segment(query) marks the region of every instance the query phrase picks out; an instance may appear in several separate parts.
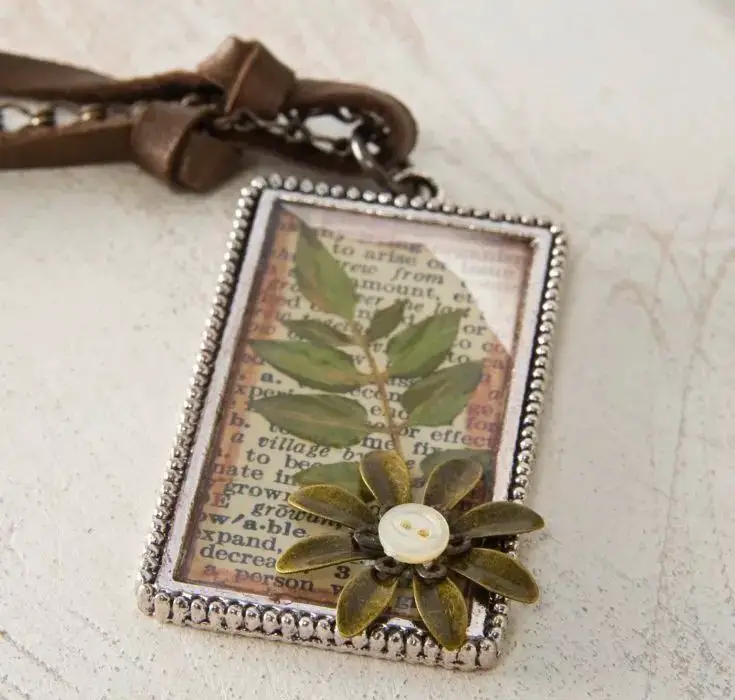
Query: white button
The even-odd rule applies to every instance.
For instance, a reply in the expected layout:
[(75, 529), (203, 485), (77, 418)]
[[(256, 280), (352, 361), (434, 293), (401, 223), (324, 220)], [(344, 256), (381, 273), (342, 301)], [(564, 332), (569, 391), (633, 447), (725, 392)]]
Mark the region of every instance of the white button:
[(379, 539), (385, 553), (396, 560), (404, 563), (415, 564), (424, 563), (434, 560), (444, 552), (449, 542), (450, 534), (448, 523), (441, 513), (432, 507), (416, 503), (409, 503), (396, 506), (387, 511), (380, 520), (378, 527)]

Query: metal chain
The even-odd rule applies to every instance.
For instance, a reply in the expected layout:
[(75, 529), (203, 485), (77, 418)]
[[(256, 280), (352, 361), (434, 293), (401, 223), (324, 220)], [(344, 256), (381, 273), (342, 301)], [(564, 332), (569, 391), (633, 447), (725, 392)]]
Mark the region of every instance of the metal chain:
[[(204, 126), (214, 134), (226, 136), (233, 133), (246, 134), (256, 132), (265, 132), (280, 139), (289, 144), (306, 144), (323, 152), (332, 154), (340, 158), (352, 158), (350, 142), (352, 136), (358, 135), (371, 145), (372, 153), (379, 154), (384, 147), (388, 132), (384, 121), (375, 113), (359, 113), (346, 108), (326, 109), (315, 108), (305, 113), (292, 109), (278, 115), (273, 119), (264, 119), (243, 108), (230, 114), (222, 114), (216, 103), (209, 103), (194, 92), (180, 100), (185, 105), (212, 105), (212, 118), (204, 121)], [(56, 127), (83, 121), (102, 121), (113, 115), (129, 114), (144, 107), (144, 103), (113, 105), (101, 104), (77, 105), (60, 101), (32, 105), (15, 101), (0, 102), (0, 134), (28, 129)], [(342, 125), (343, 134), (333, 136), (326, 132), (320, 132), (309, 123), (328, 116)]]
[(0, 103), (0, 134), (33, 128), (52, 127), (71, 122), (104, 120), (112, 112), (119, 113), (126, 110), (126, 105), (111, 106), (102, 104), (77, 105), (61, 102), (51, 102), (39, 105), (31, 105), (21, 102), (5, 101)]
[[(344, 160), (354, 159), (365, 174), (375, 180), (379, 187), (432, 200), (439, 197), (439, 189), (431, 178), (409, 171), (408, 162), (393, 170), (387, 170), (381, 164), (389, 131), (383, 119), (377, 113), (352, 110), (346, 107), (332, 108), (314, 108), (306, 112), (293, 109), (280, 113), (273, 119), (264, 119), (246, 109), (240, 109), (225, 115), (220, 105), (193, 92), (182, 99), (181, 104), (211, 106), (212, 114), (202, 125), (213, 134), (228, 137), (235, 133), (244, 134), (263, 132), (282, 140), (288, 144), (302, 144)], [(31, 105), (18, 101), (2, 101), (0, 105), (0, 134), (39, 128), (52, 128), (81, 122), (102, 121), (112, 116), (131, 115), (145, 107), (145, 103), (80, 105), (59, 101)], [(316, 122), (330, 120), (341, 134), (331, 135), (332, 130), (318, 129)]]
[[(305, 113), (295, 109), (281, 113), (274, 119), (264, 119), (245, 109), (238, 110), (232, 114), (219, 116), (212, 120), (210, 128), (213, 132), (225, 135), (234, 132), (244, 134), (260, 131), (268, 133), (290, 144), (307, 144), (318, 150), (344, 158), (351, 158), (351, 138), (358, 134), (369, 142), (375, 153), (380, 153), (384, 147), (388, 132), (385, 122), (376, 114), (368, 112), (356, 112), (345, 107), (333, 109), (314, 108)], [(309, 122), (326, 117), (341, 124), (343, 129), (347, 134), (332, 136), (327, 133), (317, 131)]]

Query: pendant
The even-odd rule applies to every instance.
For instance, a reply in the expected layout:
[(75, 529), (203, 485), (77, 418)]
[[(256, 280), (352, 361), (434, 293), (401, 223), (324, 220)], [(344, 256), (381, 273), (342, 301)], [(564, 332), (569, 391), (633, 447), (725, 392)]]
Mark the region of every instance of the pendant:
[(517, 560), (518, 535), (541, 529), (544, 520), (524, 504), (536, 447), (538, 423), (550, 369), (550, 353), (565, 253), (564, 234), (548, 222), (443, 205), (437, 201), (275, 177), (256, 180), (242, 191), (226, 256), (143, 563), (138, 594), (139, 609), (160, 621), (398, 660), (469, 670), (492, 667), (499, 654), (510, 599), (533, 604), (540, 593), (535, 577)]

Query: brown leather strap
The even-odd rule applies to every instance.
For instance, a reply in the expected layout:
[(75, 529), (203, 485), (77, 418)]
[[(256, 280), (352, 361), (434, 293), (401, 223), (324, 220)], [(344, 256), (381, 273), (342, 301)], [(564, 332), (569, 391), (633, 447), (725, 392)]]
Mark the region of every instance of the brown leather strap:
[[(79, 105), (97, 103), (113, 108), (127, 106), (101, 121), (80, 121), (65, 126), (33, 127), (14, 132), (0, 132), (0, 169), (67, 166), (91, 163), (134, 161), (150, 173), (178, 187), (203, 192), (222, 183), (244, 165), (243, 155), (251, 148), (265, 148), (301, 162), (350, 174), (359, 172), (359, 164), (334, 153), (318, 150), (308, 143), (288, 142), (267, 131), (218, 131), (208, 128), (214, 117), (225, 118), (243, 110), (263, 120), (292, 109), (306, 115), (312, 110), (335, 110), (341, 108), (376, 115), (385, 123), (387, 133), (380, 156), (385, 167), (392, 168), (406, 161), (417, 140), (416, 124), (407, 108), (392, 96), (365, 86), (335, 82), (300, 79), (257, 41), (246, 42), (231, 36), (193, 72), (179, 71), (121, 81), (86, 69), (13, 54), (0, 53), (0, 96), (37, 100), (60, 100)], [(181, 102), (187, 95), (195, 95), (200, 104)]]

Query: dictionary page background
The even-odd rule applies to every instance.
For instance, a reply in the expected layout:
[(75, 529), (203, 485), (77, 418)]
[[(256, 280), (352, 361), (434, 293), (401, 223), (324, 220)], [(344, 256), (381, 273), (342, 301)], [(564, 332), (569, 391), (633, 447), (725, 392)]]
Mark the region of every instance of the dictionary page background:
[[(176, 575), (180, 580), (265, 596), (276, 602), (296, 601), (331, 606), (356, 563), (287, 577), (274, 570), (276, 556), (300, 538), (335, 531), (335, 527), (289, 506), (286, 499), (294, 487), (293, 475), (316, 464), (359, 460), (361, 453), (389, 446), (387, 435), (371, 434), (361, 444), (343, 448), (324, 447), (296, 437), (270, 424), (264, 417), (248, 408), (253, 400), (286, 392), (316, 393), (262, 362), (247, 341), (289, 337), (283, 320), (330, 320), (329, 315), (318, 311), (300, 293), (293, 272), (293, 258), (301, 222), (318, 231), (321, 242), (355, 282), (358, 298), (356, 320), (366, 327), (376, 310), (401, 299), (408, 300), (403, 324), (414, 323), (432, 315), (457, 310), (465, 311), (453, 349), (442, 366), (478, 360), (483, 362), (483, 378), (467, 405), (449, 426), (408, 428), (401, 441), (415, 480), (417, 498), (424, 480), (419, 467), (420, 459), (437, 450), (466, 448), (497, 453), (512, 367), (512, 353), (531, 250), (527, 242), (494, 235), (290, 204), (275, 208), (263, 252), (224, 399), (217, 437), (204, 468), (184, 557)], [(373, 386), (367, 386), (352, 392), (372, 415), (380, 415), (380, 402)], [(410, 595), (405, 590), (397, 596), (393, 613), (407, 617), (414, 614)], [(492, 498), (493, 480), (491, 475), (473, 495), (475, 502)], [(407, 382), (398, 379), (389, 384), (393, 397), (399, 397)], [(385, 365), (384, 342), (378, 345), (378, 361)], [(365, 358), (355, 353), (358, 368), (367, 370)]]

